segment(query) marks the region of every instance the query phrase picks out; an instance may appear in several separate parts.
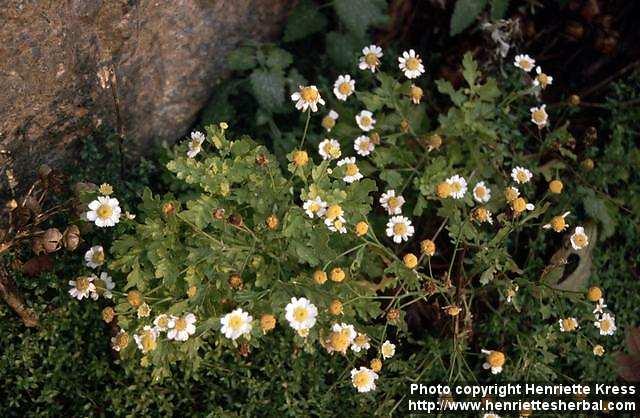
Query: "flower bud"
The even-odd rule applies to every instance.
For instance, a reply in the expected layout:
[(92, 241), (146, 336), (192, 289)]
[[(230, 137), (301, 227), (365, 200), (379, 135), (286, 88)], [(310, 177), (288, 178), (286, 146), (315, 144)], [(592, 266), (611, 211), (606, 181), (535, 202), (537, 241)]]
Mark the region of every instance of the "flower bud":
[(420, 243), (421, 251), (424, 254), (430, 257), (434, 255), (436, 250), (436, 246), (434, 242), (431, 240), (427, 239), (425, 240), (424, 240)]
[(271, 230), (275, 230), (277, 229), (279, 225), (279, 221), (278, 217), (274, 214), (272, 214), (266, 219), (266, 223), (267, 227)]
[(414, 269), (418, 264), (418, 258), (412, 253), (406, 253), (403, 258), (403, 262), (406, 267), (410, 269)]
[(336, 299), (334, 299), (331, 303), (329, 307), (329, 311), (332, 315), (337, 316), (342, 314), (343, 312), (343, 306), (340, 300)]
[(593, 160), (591, 158), (587, 158), (581, 162), (581, 165), (584, 170), (589, 171), (593, 170), (595, 165)]
[(562, 192), (563, 188), (563, 184), (560, 180), (554, 179), (556, 180), (552, 180), (549, 184), (549, 191), (554, 194), (559, 194)]
[(228, 282), (231, 288), (235, 290), (239, 290), (243, 288), (243, 281), (240, 275), (236, 274), (233, 274), (229, 277)]
[(274, 329), (276, 325), (276, 319), (274, 315), (269, 314), (265, 314), (261, 316), (260, 323), (261, 328), (264, 334)]
[(359, 221), (355, 226), (356, 234), (359, 237), (366, 235), (368, 231), (369, 227), (367, 223), (363, 221)]
[(576, 107), (580, 105), (581, 101), (580, 96), (579, 96), (576, 94), (572, 94), (571, 96), (570, 94), (568, 101), (571, 106)]
[(316, 270), (313, 275), (313, 279), (316, 284), (320, 285), (324, 284), (327, 280), (327, 273), (321, 270)]
[(336, 267), (331, 270), (330, 277), (330, 279), (335, 282), (341, 282), (345, 279), (346, 275), (343, 269), (339, 267)]
[(269, 160), (266, 155), (262, 154), (260, 154), (256, 157), (255, 161), (257, 165), (261, 167), (265, 167), (269, 162)]
[(303, 150), (298, 150), (293, 153), (292, 159), (295, 166), (300, 167), (307, 165), (309, 158), (307, 152)]
[(391, 308), (393, 309), (389, 309), (386, 316), (388, 321), (390, 322), (394, 322), (398, 320), (400, 317), (400, 311), (399, 309)]
[(57, 228), (51, 228), (46, 230), (42, 238), (43, 247), (46, 253), (52, 253), (60, 249), (61, 243), (63, 236)]
[(176, 210), (176, 209), (173, 203), (171, 202), (167, 202), (163, 204), (162, 209), (163, 214), (168, 217), (174, 215)]
[(218, 208), (214, 210), (212, 214), (213, 218), (217, 220), (223, 220), (225, 215), (225, 209), (221, 208)]
[(105, 307), (102, 311), (102, 318), (105, 323), (111, 323), (112, 321), (115, 317), (115, 312), (113, 308), (109, 306)]
[(75, 225), (70, 225), (65, 231), (63, 237), (63, 244), (65, 248), (69, 251), (74, 251), (78, 247), (80, 240), (80, 232), (79, 228)]
[(374, 359), (372, 359), (370, 363), (370, 367), (374, 372), (379, 373), (382, 368), (382, 362), (380, 359), (376, 358)]
[(587, 299), (592, 302), (597, 302), (603, 297), (603, 293), (601, 289), (597, 286), (593, 286), (588, 289), (587, 295)]
[(446, 182), (440, 182), (436, 187), (436, 193), (439, 198), (443, 199), (449, 197), (451, 193), (451, 186)]
[(142, 299), (142, 295), (139, 291), (135, 290), (132, 290), (127, 293), (127, 299), (129, 303), (132, 307), (137, 308), (141, 305), (143, 301)]

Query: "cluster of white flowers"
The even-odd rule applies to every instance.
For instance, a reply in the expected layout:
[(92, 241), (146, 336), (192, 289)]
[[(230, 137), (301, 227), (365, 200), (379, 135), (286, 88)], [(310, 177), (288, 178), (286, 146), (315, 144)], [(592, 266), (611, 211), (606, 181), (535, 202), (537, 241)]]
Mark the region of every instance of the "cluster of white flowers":
[[(515, 56), (514, 61), (514, 65), (529, 74), (535, 67), (537, 76), (534, 77), (532, 84), (539, 89), (542, 90), (553, 83), (553, 78), (543, 72), (540, 66), (535, 66), (535, 60), (528, 55), (524, 54)], [(542, 104), (543, 105), (532, 107), (530, 108), (531, 116), (531, 121), (538, 126), (539, 130), (543, 128), (548, 124), (548, 115), (546, 111), (546, 105)]]

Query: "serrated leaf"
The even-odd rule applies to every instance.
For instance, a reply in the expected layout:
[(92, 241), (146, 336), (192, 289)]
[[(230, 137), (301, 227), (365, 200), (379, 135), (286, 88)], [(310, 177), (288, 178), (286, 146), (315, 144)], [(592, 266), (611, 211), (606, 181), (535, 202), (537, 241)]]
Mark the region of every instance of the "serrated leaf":
[(487, 0), (458, 0), (455, 5), (450, 27), (450, 35), (455, 35), (460, 33), (471, 25), (486, 6)]
[(326, 36), (326, 45), (327, 53), (335, 67), (338, 69), (348, 69), (354, 66), (357, 60), (358, 51), (361, 47), (360, 43), (349, 34), (344, 34), (336, 32), (329, 32)]
[(321, 31), (326, 27), (327, 21), (326, 17), (321, 13), (313, 2), (309, 0), (304, 0), (299, 2), (289, 17), (284, 31), (283, 42), (291, 42), (299, 40)]
[(250, 81), (254, 97), (258, 100), (259, 104), (264, 108), (273, 111), (284, 104), (284, 95), (285, 91), (284, 78), (281, 73), (274, 71), (269, 71), (258, 69), (252, 72), (250, 76)]
[(257, 63), (254, 49), (249, 47), (243, 47), (232, 51), (228, 54), (227, 59), (227, 66), (229, 69), (238, 71), (247, 70), (255, 67), (256, 63)]
[(273, 48), (267, 52), (266, 65), (271, 68), (278, 69), (284, 69), (290, 65), (293, 61), (293, 56), (288, 52), (280, 48)]

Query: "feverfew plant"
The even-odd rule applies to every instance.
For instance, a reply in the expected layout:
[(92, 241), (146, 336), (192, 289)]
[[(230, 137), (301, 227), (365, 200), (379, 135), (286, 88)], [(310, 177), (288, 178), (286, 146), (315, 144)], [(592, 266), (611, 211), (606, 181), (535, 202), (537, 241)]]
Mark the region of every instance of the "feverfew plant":
[[(365, 394), (384, 384), (386, 363), (397, 362), (416, 330), (407, 325), (406, 315), (421, 306), (436, 311), (429, 318), (440, 331), (440, 339), (452, 341), (445, 354), (449, 380), (471, 378), (470, 359), (475, 359), (478, 372), (520, 377), (519, 359), (530, 355), (531, 347), (500, 337), (500, 328), (482, 338), (482, 346), (473, 343), (480, 301), (491, 307), (489, 315), (516, 314), (524, 304), (539, 303), (541, 328), (536, 332), (552, 342), (563, 334), (588, 335), (595, 340), (616, 332), (615, 319), (599, 296), (596, 317), (586, 302), (566, 304), (582, 285), (568, 290), (557, 271), (563, 267), (569, 254), (586, 255), (596, 243), (593, 223), (585, 223), (561, 197), (570, 179), (564, 164), (536, 160), (550, 147), (560, 147), (568, 134), (565, 125), (554, 128), (554, 118), (538, 100), (539, 90), (552, 84), (540, 68), (535, 79), (529, 75), (536, 62), (525, 54), (515, 58), (514, 78), (522, 70), (525, 82), (517, 91), (501, 92), (497, 80), (483, 75), (470, 54), (464, 56), (462, 72), (466, 85), (456, 89), (448, 81), (436, 80), (436, 89), (450, 98), (452, 106), (432, 121), (422, 94), (430, 90), (428, 61), (412, 49), (395, 59), (400, 63), (385, 72), (382, 48), (373, 45), (364, 48), (350, 75), (339, 75), (326, 91), (316, 85), (300, 86), (291, 94), (291, 105), (300, 111), (305, 125), (296, 148), (289, 151), (285, 168), (265, 146), (248, 137), (230, 134), (228, 123), (213, 124), (176, 147), (176, 156), (166, 167), (190, 189), (184, 196), (155, 196), (146, 189), (133, 228), (109, 249), (111, 275), (119, 277), (105, 287), (116, 304), (104, 317), (107, 322), (117, 321), (118, 332), (113, 338), (113, 347), (123, 358), (138, 358), (158, 379), (170, 375), (170, 365), (177, 361), (184, 367), (200, 367), (204, 354), (213, 350), (236, 350), (244, 356), (252, 350), (269, 350), (262, 342), (268, 332), (290, 341), (291, 351), (324, 352), (342, 358), (352, 374), (343, 376), (343, 386)], [(525, 240), (545, 239), (552, 234), (562, 234), (561, 254), (538, 271), (524, 270), (517, 263)], [(118, 200), (111, 198), (90, 203), (88, 219), (114, 220)], [(80, 300), (93, 294), (98, 278), (94, 276), (73, 283), (72, 295)], [(88, 267), (105, 262), (95, 246), (86, 255)], [(547, 345), (538, 345), (543, 355)]]

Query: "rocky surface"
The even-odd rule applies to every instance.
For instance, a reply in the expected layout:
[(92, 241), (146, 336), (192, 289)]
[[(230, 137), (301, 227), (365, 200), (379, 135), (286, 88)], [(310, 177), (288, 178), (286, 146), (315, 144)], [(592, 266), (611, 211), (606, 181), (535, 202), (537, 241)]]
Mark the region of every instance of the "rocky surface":
[[(0, 173), (13, 166), (19, 177), (43, 162), (55, 165), (73, 154), (77, 141), (101, 123), (117, 126), (113, 92), (117, 92), (122, 130), (129, 147), (141, 149), (151, 141), (174, 140), (184, 135), (209, 97), (216, 80), (223, 74), (226, 54), (244, 41), (271, 37), (277, 34), (293, 0), (3, 0), (0, 12)], [(103, 89), (97, 75), (102, 68), (112, 69), (114, 75)]]

